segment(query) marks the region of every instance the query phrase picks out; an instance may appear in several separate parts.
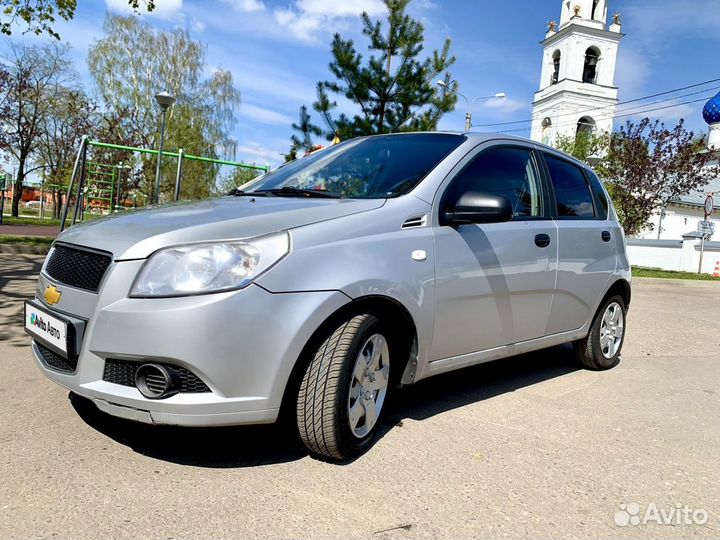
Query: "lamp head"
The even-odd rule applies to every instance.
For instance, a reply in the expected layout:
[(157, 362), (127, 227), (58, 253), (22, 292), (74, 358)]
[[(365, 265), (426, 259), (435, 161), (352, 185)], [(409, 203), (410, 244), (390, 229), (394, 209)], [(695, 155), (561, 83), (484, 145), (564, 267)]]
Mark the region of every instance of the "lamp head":
[(154, 96), (158, 104), (163, 111), (167, 110), (175, 101), (175, 97), (167, 92), (160, 92)]

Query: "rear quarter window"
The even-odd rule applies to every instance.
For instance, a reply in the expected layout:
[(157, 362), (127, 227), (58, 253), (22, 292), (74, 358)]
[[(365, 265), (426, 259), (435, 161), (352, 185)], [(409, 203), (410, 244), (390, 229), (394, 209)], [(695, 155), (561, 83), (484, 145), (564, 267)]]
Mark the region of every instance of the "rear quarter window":
[(600, 180), (594, 172), (589, 169), (584, 169), (590, 183), (590, 186), (597, 203), (596, 210), (599, 218), (604, 220), (608, 218), (609, 208), (610, 203)]

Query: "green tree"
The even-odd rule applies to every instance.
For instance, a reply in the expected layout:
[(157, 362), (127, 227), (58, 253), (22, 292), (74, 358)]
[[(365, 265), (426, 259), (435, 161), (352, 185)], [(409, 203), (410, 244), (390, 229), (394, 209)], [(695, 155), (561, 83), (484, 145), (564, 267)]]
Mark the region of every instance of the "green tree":
[(71, 67), (67, 47), (55, 44), (27, 47), (11, 44), (10, 55), (6, 68), (7, 78), (0, 94), (0, 109), (2, 113), (0, 120), (0, 148), (9, 154), (15, 161), (17, 166), (11, 211), (13, 216), (18, 216), (22, 187), (28, 175), (35, 171), (43, 168), (43, 164), (35, 161), (50, 110), (53, 94), (59, 87), (73, 87), (75, 75)]
[(305, 105), (300, 107), (299, 118), (299, 122), (292, 125), (293, 130), (297, 131), (298, 135), (291, 135), (291, 146), (289, 152), (284, 155), (285, 161), (292, 161), (298, 157), (298, 152), (301, 151), (304, 153), (312, 151), (315, 146), (312, 136), (320, 136), (323, 130), (318, 126), (312, 124), (310, 116)]
[[(0, 18), (0, 33), (11, 36), (14, 24), (27, 26), (24, 32), (31, 32), (37, 35), (45, 33), (59, 40), (60, 36), (52, 27), (58, 17), (67, 21), (74, 17), (77, 5), (77, 0), (0, 0), (0, 9), (2, 14)], [(138, 11), (142, 3), (148, 11), (152, 11), (155, 6), (154, 0), (128, 0), (129, 5)]]
[[(367, 60), (356, 50), (354, 42), (335, 34), (332, 44), (332, 60), (328, 68), (335, 79), (318, 82), (317, 86), (318, 98), (312, 106), (321, 116), (327, 127), (325, 135), (329, 141), (338, 135), (342, 140), (358, 136), (404, 131), (434, 130), (443, 114), (453, 110), (457, 99), (457, 83), (453, 82), (448, 70), (456, 60), (450, 53), (450, 39), (446, 40), (441, 50), (434, 50), (430, 56), (421, 58), (424, 47), (424, 29), (422, 24), (407, 15), (406, 10), (410, 0), (384, 0), (387, 10), (387, 19), (372, 21), (366, 12), (361, 15), (362, 33), (369, 39)], [(344, 97), (356, 107), (357, 113), (350, 116), (344, 113), (333, 116), (338, 103), (332, 95)], [(441, 88), (435, 83), (441, 76), (447, 85)]]
[[(187, 153), (218, 158), (220, 153), (234, 159), (235, 143), (230, 134), (236, 120), (236, 110), (240, 103), (240, 96), (229, 71), (215, 70), (207, 77), (206, 49), (202, 44), (192, 39), (186, 30), (159, 31), (133, 17), (107, 16), (103, 28), (106, 35), (91, 46), (88, 57), (89, 68), (103, 109), (112, 113), (115, 119), (113, 130), (118, 140), (131, 141), (134, 146), (156, 148), (159, 140), (159, 110), (154, 98), (155, 93), (164, 89), (178, 98), (168, 112), (165, 148), (174, 150), (181, 147)], [(184, 166), (183, 196), (193, 198), (207, 196), (214, 188), (219, 168), (209, 163), (186, 162)], [(154, 157), (143, 159), (135, 176), (147, 195), (151, 192), (156, 162)], [(175, 160), (163, 160), (161, 194), (169, 197), (174, 191)]]
[(89, 135), (95, 130), (98, 117), (96, 107), (81, 89), (57, 85), (48, 97), (48, 110), (44, 118), (39, 141), (36, 161), (41, 165), (44, 188), (52, 194), (53, 204), (53, 217), (59, 218), (65, 190), (69, 180), (82, 136)]
[(602, 165), (602, 159), (607, 153), (611, 135), (607, 132), (581, 131), (575, 137), (564, 135), (557, 135), (554, 147), (592, 166)]
[(235, 167), (231, 174), (227, 175), (220, 180), (218, 184), (218, 194), (224, 195), (245, 184), (258, 177), (262, 172), (258, 170), (240, 167)]

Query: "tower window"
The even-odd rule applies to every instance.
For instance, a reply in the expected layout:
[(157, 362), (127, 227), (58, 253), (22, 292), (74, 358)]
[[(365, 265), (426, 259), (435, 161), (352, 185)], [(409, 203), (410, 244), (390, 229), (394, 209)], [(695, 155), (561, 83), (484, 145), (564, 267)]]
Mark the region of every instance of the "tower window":
[(591, 117), (587, 116), (584, 116), (578, 120), (577, 126), (576, 137), (576, 141), (579, 139), (590, 137), (594, 131), (596, 126), (595, 120)]
[(543, 121), (541, 125), (542, 129), (541, 142), (544, 144), (549, 145), (552, 143), (551, 138), (552, 122), (550, 118), (546, 117)]
[(599, 50), (594, 47), (591, 47), (586, 50), (582, 81), (585, 83), (589, 83), (593, 84), (596, 83), (597, 75), (597, 66), (600, 55)]
[(592, 10), (591, 15), (591, 19), (596, 19), (598, 4), (599, 4), (599, 0), (593, 0)]
[(558, 50), (556, 50), (553, 55), (553, 72), (551, 78), (551, 84), (556, 84), (559, 80), (559, 76), (561, 56), (561, 52)]

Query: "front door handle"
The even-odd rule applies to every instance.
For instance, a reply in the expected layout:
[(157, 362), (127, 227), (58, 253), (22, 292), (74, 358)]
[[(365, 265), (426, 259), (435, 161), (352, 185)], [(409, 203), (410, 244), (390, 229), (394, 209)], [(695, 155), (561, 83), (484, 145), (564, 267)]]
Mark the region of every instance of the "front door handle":
[(606, 230), (601, 232), (601, 237), (604, 242), (609, 242), (611, 239), (611, 235), (609, 231)]
[(547, 247), (550, 243), (551, 240), (549, 235), (542, 233), (544, 234), (537, 234), (535, 237), (535, 243), (538, 247), (543, 248)]

